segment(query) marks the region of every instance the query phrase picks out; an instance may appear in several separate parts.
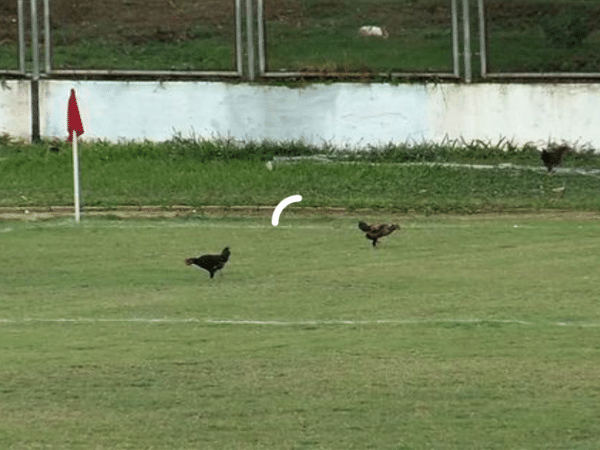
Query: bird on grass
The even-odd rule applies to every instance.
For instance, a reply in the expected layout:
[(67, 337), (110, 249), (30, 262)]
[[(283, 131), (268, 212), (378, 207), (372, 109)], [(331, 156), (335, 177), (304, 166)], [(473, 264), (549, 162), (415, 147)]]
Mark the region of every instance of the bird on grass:
[(401, 227), (397, 224), (378, 224), (370, 225), (362, 221), (360, 221), (358, 225), (359, 229), (366, 233), (366, 238), (372, 240), (373, 247), (376, 247), (378, 239), (379, 239), (390, 234)]
[(564, 144), (556, 147), (551, 146), (546, 149), (542, 150), (541, 154), (541, 158), (543, 163), (548, 170), (549, 174), (553, 172), (554, 168), (561, 164), (563, 156), (566, 152), (570, 151), (570, 147)]
[(224, 267), (230, 256), (230, 251), (229, 247), (225, 247), (221, 253), (222, 254), (209, 254), (203, 255), (193, 258), (187, 258), (185, 261), (187, 265), (194, 265), (199, 268), (203, 269), (209, 272), (211, 280), (216, 272)]

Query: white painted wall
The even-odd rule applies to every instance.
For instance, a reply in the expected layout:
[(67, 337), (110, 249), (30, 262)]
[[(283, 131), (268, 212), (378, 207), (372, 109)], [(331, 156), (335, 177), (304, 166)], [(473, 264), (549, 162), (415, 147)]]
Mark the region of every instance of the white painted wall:
[(25, 80), (0, 80), (0, 135), (5, 134), (15, 137), (26, 139), (30, 139), (31, 135), (31, 110), (30, 83)]
[(520, 144), (531, 142), (540, 144), (553, 140), (588, 145), (600, 150), (600, 84), (475, 84), (471, 85), (452, 85), (438, 86), (435, 105), (440, 108), (437, 117), (429, 122), (436, 131), (433, 140), (439, 139), (447, 129), (447, 135), (453, 138), (463, 136), (467, 141), (479, 138), (488, 139), (495, 142), (503, 137)]
[(131, 83), (109, 82), (86, 82), (76, 83), (52, 81), (44, 83), (40, 95), (44, 104), (41, 121), (42, 134), (46, 136), (60, 136), (66, 133), (66, 104), (71, 88), (75, 88), (85, 130), (84, 138), (167, 140), (177, 132), (185, 136), (194, 135), (206, 137), (231, 137), (242, 141), (270, 139), (279, 141), (300, 140), (317, 144), (328, 142), (338, 146), (352, 146), (411, 139), (422, 139), (427, 128), (427, 90), (422, 86), (412, 85), (392, 86), (388, 85), (320, 84), (294, 89), (285, 87), (242, 84), (194, 82), (171, 82), (167, 83), (143, 82)]
[[(243, 141), (269, 139), (278, 141), (301, 140), (315, 144), (329, 143), (339, 147), (365, 147), (393, 142), (441, 142), (445, 139), (481, 140), (496, 142), (503, 138), (520, 145), (529, 142), (542, 145), (550, 140), (563, 141), (600, 148), (600, 84), (401, 84), (397, 85), (350, 83), (312, 84), (300, 88), (217, 82), (180, 82), (70, 81), (42, 80), (40, 84), (41, 118), (41, 134), (46, 137), (66, 137), (66, 110), (70, 89), (75, 87), (85, 129), (84, 139), (100, 138), (115, 141), (122, 139), (168, 140), (180, 132), (183, 136), (228, 137)], [(29, 133), (29, 90), (25, 82), (7, 82), (15, 88), (8, 93), (0, 89), (0, 131), (23, 136)]]

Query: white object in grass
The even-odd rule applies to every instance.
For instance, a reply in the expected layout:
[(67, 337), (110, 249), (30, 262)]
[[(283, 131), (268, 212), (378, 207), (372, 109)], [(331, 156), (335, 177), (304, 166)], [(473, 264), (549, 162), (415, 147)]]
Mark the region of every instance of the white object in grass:
[(386, 39), (388, 38), (389, 34), (385, 28), (385, 27), (374, 26), (370, 25), (366, 25), (359, 28), (358, 34), (362, 36), (371, 36), (380, 37)]

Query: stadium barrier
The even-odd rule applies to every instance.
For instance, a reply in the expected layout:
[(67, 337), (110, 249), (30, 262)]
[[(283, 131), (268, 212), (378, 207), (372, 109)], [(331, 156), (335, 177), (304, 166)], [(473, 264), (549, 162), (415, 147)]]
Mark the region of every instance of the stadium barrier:
[[(216, 126), (194, 106), (187, 106), (193, 112), (182, 118), (176, 109), (155, 134), (135, 124), (114, 137), (124, 119), (109, 121), (112, 130), (86, 134), (102, 139), (135, 138), (164, 139), (167, 131), (236, 138), (306, 139), (352, 145), (374, 145), (380, 142), (445, 138), (539, 140), (557, 137), (600, 146), (595, 130), (600, 128), (590, 116), (589, 105), (598, 94), (600, 75), (600, 3), (587, 0), (539, 0), (535, 2), (494, 0), (415, 0), (407, 10), (407, 2), (331, 0), (12, 0), (0, 3), (0, 132), (33, 138), (61, 136), (63, 121), (55, 115), (64, 94), (75, 84), (86, 88), (92, 99), (106, 92), (106, 87), (92, 81), (111, 81), (111, 90), (132, 104), (147, 101), (135, 95), (149, 95), (147, 81), (160, 87), (166, 97), (151, 90), (161, 110), (185, 93), (187, 102), (202, 102), (215, 109), (225, 104), (234, 117), (220, 117), (225, 126)], [(244, 83), (243, 90), (230, 81), (297, 79), (369, 81), (378, 88), (356, 83), (332, 87), (320, 86), (313, 92), (300, 95), (291, 90)], [(325, 122), (323, 98), (353, 110), (351, 115), (335, 108), (336, 131), (323, 130)], [(290, 111), (273, 106), (274, 101), (296, 106), (305, 115), (293, 117), (303, 125), (293, 132), (284, 127)], [(545, 119), (512, 120), (511, 107)], [(245, 100), (257, 117), (237, 111), (232, 103)], [(362, 139), (353, 130), (359, 123), (370, 128)], [(154, 108), (137, 112), (156, 122)], [(513, 87), (498, 87), (484, 81), (500, 79)], [(241, 122), (253, 125), (244, 137), (238, 131)], [(388, 83), (406, 77), (423, 83)], [(388, 95), (388, 101), (371, 102), (371, 96)], [(494, 102), (504, 105), (509, 111), (499, 111)], [(556, 85), (547, 82), (568, 81), (574, 84)], [(189, 82), (191, 86), (175, 85), (168, 82)], [(370, 104), (356, 110), (359, 100)], [(560, 109), (552, 99), (560, 98)], [(407, 107), (392, 104), (406, 101)], [(357, 99), (347, 98), (351, 90)], [(143, 84), (127, 85), (134, 80)], [(390, 130), (399, 119), (401, 124)], [(526, 81), (531, 85), (514, 84)]]

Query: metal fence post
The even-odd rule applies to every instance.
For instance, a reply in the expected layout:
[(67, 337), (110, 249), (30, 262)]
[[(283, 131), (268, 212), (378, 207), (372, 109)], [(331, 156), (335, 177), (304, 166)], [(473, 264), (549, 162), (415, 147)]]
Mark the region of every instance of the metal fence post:
[(247, 50), (248, 72), (248, 76), (251, 81), (255, 79), (255, 64), (254, 43), (253, 20), (253, 0), (246, 0), (246, 16), (247, 38)]
[(485, 78), (487, 74), (487, 38), (485, 18), (484, 9), (484, 0), (478, 0), (479, 29), (479, 36), (480, 58), (480, 63), (481, 77)]
[(40, 75), (39, 56), (39, 27), (38, 23), (37, 0), (30, 0), (31, 10), (31, 29), (32, 51), (32, 76), (34, 80), (38, 80)]
[(24, 21), (25, 23), (23, 0), (18, 0), (17, 4), (18, 14), (17, 21), (18, 19), (18, 42), (19, 64), (19, 71), (24, 74), (26, 70), (25, 63), (26, 48), (25, 47), (25, 32)]
[(258, 47), (259, 69), (259, 75), (263, 75), (266, 71), (265, 40), (264, 17), (264, 0), (258, 0), (257, 9), (257, 27)]
[(236, 70), (237, 74), (241, 77), (243, 74), (243, 48), (242, 25), (242, 11), (241, 0), (235, 0), (235, 38)]
[(49, 0), (43, 0), (44, 16), (44, 58), (45, 64), (44, 71), (47, 75), (51, 72), (52, 68), (52, 52), (50, 22), (50, 13)]
[(453, 73), (456, 78), (460, 77), (459, 35), (458, 32), (458, 6), (457, 4), (458, 0), (451, 0), (451, 10), (452, 32), (452, 40), (453, 62)]
[(463, 0), (463, 21), (464, 33), (463, 37), (464, 43), (464, 65), (465, 71), (464, 78), (465, 82), (470, 83), (472, 79), (471, 53), (470, 32), (469, 4), (469, 0)]

